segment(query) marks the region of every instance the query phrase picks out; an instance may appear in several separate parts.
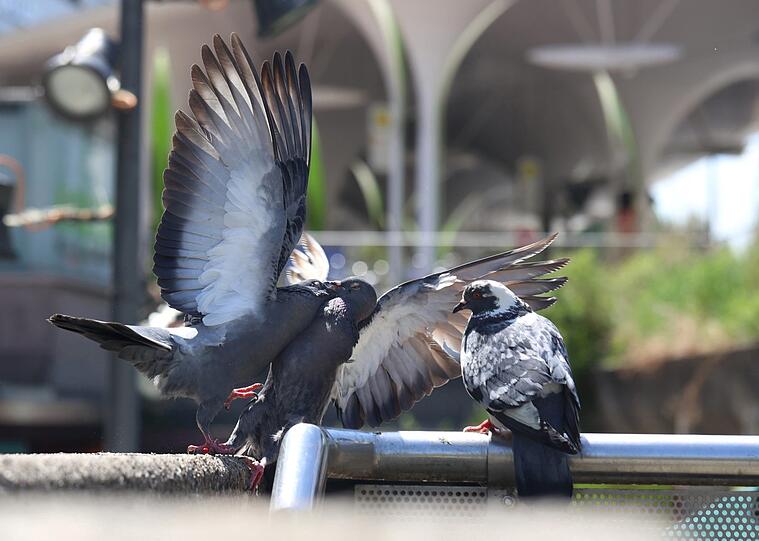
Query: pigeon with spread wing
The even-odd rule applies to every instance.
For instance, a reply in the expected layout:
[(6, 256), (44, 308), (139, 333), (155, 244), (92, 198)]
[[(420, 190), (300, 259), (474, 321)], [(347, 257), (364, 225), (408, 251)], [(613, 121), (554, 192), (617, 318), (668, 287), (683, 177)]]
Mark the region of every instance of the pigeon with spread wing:
[[(325, 301), (335, 295), (332, 290), (313, 280), (278, 289), (277, 282), (303, 229), (310, 155), (312, 106), (309, 76), (303, 64), (297, 69), (292, 54), (277, 54), (258, 71), (238, 37), (233, 33), (229, 47), (218, 35), (213, 38), (213, 48), (202, 46), (202, 68), (193, 65), (189, 104), (192, 115), (177, 112), (173, 147), (164, 176), (164, 213), (156, 236), (154, 268), (164, 301), (184, 314), (187, 326), (169, 329), (99, 321), (56, 314), (49, 321), (57, 326), (83, 335), (131, 363), (141, 372), (153, 380), (165, 397), (190, 397), (198, 402), (197, 421), (205, 442), (188, 450), (204, 452), (228, 452), (228, 448), (212, 439), (208, 427), (234, 389), (252, 380), (316, 317)], [(244, 397), (257, 389), (255, 385), (237, 392)]]
[[(537, 242), (398, 285), (380, 297), (372, 313), (359, 324), (359, 336), (349, 361), (338, 368), (332, 394), (342, 424), (348, 428), (359, 428), (367, 424), (373, 427), (394, 419), (447, 381), (461, 376), (459, 354), (467, 318), (462, 314), (452, 312), (467, 284), (484, 277), (507, 285), (534, 310), (540, 310), (553, 304), (557, 299), (540, 295), (560, 288), (567, 280), (562, 277), (542, 279), (538, 277), (562, 268), (569, 259), (527, 262), (555, 241), (555, 234)], [(324, 262), (326, 257), (293, 257), (287, 276), (325, 280), (328, 269)], [(309, 246), (302, 246), (300, 251), (306, 254), (323, 253), (315, 248), (316, 241), (309, 237)]]

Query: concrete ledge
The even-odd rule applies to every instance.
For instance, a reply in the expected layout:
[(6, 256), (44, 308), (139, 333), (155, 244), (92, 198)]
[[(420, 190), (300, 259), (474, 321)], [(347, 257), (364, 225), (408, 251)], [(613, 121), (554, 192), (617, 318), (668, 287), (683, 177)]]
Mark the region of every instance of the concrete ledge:
[(57, 491), (61, 490), (122, 492), (148, 491), (160, 494), (218, 494), (243, 493), (250, 483), (250, 471), (242, 459), (226, 456), (222, 457), (160, 454), (128, 454), (108, 453), (86, 454), (62, 454), (15, 455), (0, 455), (0, 493), (27, 491)]

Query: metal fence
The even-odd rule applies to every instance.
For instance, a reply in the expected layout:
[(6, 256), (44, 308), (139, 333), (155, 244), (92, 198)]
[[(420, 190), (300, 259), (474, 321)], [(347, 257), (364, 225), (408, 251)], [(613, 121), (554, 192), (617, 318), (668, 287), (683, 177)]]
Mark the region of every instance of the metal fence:
[[(333, 483), (351, 484), (356, 512), (375, 515), (441, 518), (478, 517), (496, 508), (510, 508), (518, 505), (514, 484), (512, 451), (508, 442), (477, 434), (454, 432), (361, 432), (300, 424), (290, 430), (283, 440), (271, 500), (271, 511), (313, 509), (324, 497), (326, 487)], [(584, 434), (582, 454), (569, 459), (576, 487), (572, 508), (600, 510), (618, 514), (640, 513), (659, 518), (666, 536), (685, 539), (758, 539), (759, 531), (759, 436), (640, 435), (622, 434)]]

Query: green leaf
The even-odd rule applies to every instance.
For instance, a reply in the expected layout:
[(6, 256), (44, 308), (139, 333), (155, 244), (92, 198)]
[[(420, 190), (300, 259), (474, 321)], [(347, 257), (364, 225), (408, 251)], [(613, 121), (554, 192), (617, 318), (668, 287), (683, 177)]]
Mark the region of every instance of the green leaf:
[(310, 231), (320, 230), (324, 229), (326, 222), (327, 205), (326, 192), (326, 181), (320, 145), (320, 140), (316, 120), (314, 117), (312, 124), (312, 135), (311, 154), (307, 195), (307, 219), (306, 228)]
[(628, 179), (634, 187), (643, 186), (643, 179), (636, 138), (629, 116), (620, 97), (615, 82), (607, 72), (598, 72), (593, 77), (594, 82), (599, 98), (610, 144), (613, 149), (623, 151), (625, 155), (628, 174)]
[(151, 167), (151, 186), (153, 221), (154, 230), (157, 228), (163, 209), (161, 197), (163, 189), (163, 172), (168, 164), (168, 158), (171, 147), (173, 125), (171, 99), (171, 82), (170, 59), (168, 51), (163, 48), (157, 48), (153, 58), (152, 111), (150, 127)]
[(385, 219), (383, 199), (379, 183), (374, 173), (365, 161), (358, 159), (351, 165), (350, 169), (361, 191), (370, 221), (376, 225), (379, 229), (384, 229)]

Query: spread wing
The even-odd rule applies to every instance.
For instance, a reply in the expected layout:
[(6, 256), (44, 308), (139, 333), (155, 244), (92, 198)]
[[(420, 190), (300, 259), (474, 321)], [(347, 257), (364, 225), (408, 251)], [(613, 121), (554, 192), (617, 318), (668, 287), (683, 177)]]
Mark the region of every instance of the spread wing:
[(329, 261), (323, 249), (317, 241), (309, 234), (304, 232), (301, 237), (300, 241), (290, 256), (290, 261), (285, 276), (287, 285), (291, 285), (308, 280), (313, 280), (326, 281), (329, 273)]
[(349, 428), (359, 428), (366, 423), (375, 426), (395, 418), (447, 381), (460, 376), (459, 353), (468, 318), (464, 315), (451, 313), (467, 283), (482, 278), (497, 280), (506, 284), (536, 310), (549, 306), (557, 299), (538, 295), (562, 287), (566, 278), (541, 280), (537, 277), (563, 267), (569, 261), (565, 259), (531, 263), (523, 261), (541, 252), (555, 239), (554, 235), (538, 242), (399, 285), (381, 297), (372, 317), (362, 324), (358, 342), (353, 351), (352, 362), (341, 366), (334, 391), (335, 402), (343, 425)]
[(233, 34), (230, 49), (218, 35), (213, 40), (214, 51), (206, 45), (202, 49), (203, 69), (193, 65), (189, 104), (192, 116), (178, 112), (169, 166), (164, 175), (165, 187), (163, 198), (165, 209), (156, 237), (154, 267), (163, 298), (172, 307), (210, 326), (225, 323), (247, 313), (258, 313), (263, 303), (275, 296), (277, 279), (303, 227), (311, 132), (311, 95), (309, 78), (303, 65), (297, 73), (292, 56), (288, 53), (284, 59), (277, 53), (271, 63), (263, 63), (260, 77), (239, 38)]

